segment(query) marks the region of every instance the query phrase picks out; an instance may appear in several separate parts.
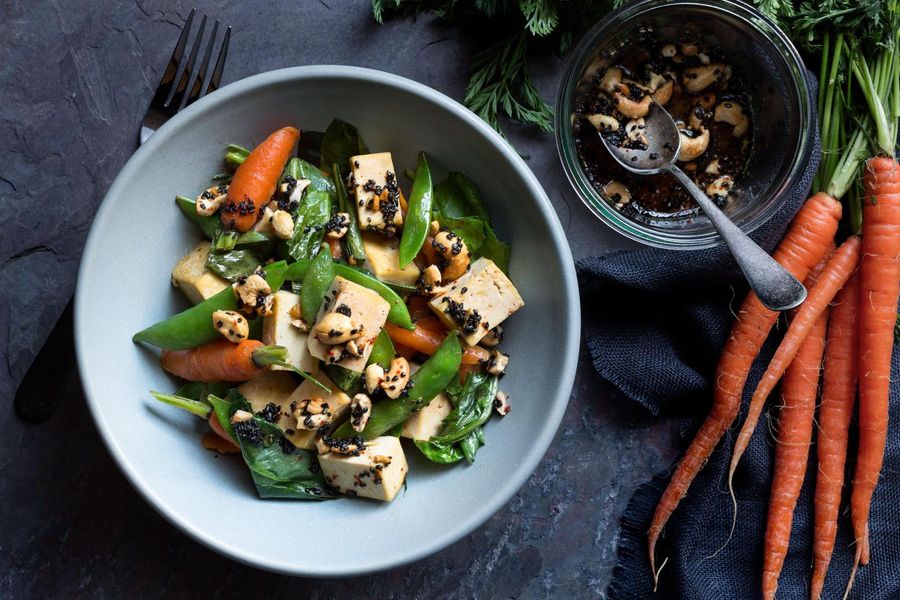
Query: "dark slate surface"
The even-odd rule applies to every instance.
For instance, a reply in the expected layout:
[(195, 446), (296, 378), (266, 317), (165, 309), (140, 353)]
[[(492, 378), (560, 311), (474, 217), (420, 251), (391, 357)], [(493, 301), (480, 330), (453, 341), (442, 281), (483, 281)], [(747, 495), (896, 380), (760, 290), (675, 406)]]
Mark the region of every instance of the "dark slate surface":
[[(674, 459), (675, 433), (669, 424), (656, 424), (600, 382), (586, 358), (582, 359), (569, 410), (550, 451), (525, 487), (487, 525), (448, 549), (417, 564), (378, 575), (347, 580), (303, 581), (269, 574), (231, 562), (187, 538), (150, 509), (120, 475), (91, 424), (76, 376), (71, 379), (61, 410), (43, 425), (25, 425), (12, 413), (12, 393), (72, 292), (80, 253), (94, 210), (114, 177), (135, 147), (138, 124), (192, 2), (93, 2), (89, 0), (0, 0), (0, 303), (0, 392), (5, 412), (0, 457), (0, 597), (151, 596), (183, 597), (236, 591), (247, 595), (302, 592), (314, 597), (449, 597), (472, 598), (596, 597), (605, 591), (614, 558), (619, 516), (635, 487)], [(461, 99), (474, 41), (462, 33), (426, 17), (374, 27), (366, 0), (280, 0), (245, 2), (198, 1), (195, 5), (235, 27), (225, 82), (280, 67), (334, 63), (375, 67), (417, 80)], [(567, 187), (551, 136), (509, 128), (509, 135), (544, 184), (569, 237), (575, 259), (625, 244), (598, 224)], [(538, 86), (547, 98), (554, 98), (564, 61), (534, 58)]]

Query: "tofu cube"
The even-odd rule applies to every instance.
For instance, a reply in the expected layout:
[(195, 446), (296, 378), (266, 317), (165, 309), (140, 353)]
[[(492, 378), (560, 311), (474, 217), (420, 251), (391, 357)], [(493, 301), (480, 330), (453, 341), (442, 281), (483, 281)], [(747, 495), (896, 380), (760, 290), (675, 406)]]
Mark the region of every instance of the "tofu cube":
[[(310, 354), (307, 343), (308, 334), (291, 324), (294, 319), (290, 313), (291, 309), (300, 303), (299, 295), (283, 290), (275, 292), (272, 315), (263, 318), (262, 342), (267, 345), (277, 345), (284, 346), (287, 351), (287, 362), (300, 370), (315, 374), (318, 370), (319, 361)], [(273, 370), (283, 369), (283, 367), (273, 366)]]
[(452, 410), (452, 405), (447, 395), (442, 392), (432, 400), (429, 404), (412, 414), (404, 423), (401, 436), (409, 439), (426, 441), (439, 434), (442, 427), (443, 421)]
[(319, 456), (319, 462), (327, 483), (342, 493), (385, 501), (392, 501), (403, 484), (408, 471), (408, 465), (398, 437), (382, 436), (369, 441), (357, 457), (333, 452)]
[(288, 371), (265, 371), (237, 387), (239, 391), (248, 401), (254, 413), (260, 411), (269, 403), (276, 404), (282, 410), (277, 423), (285, 432), (285, 437), (299, 448), (310, 450), (315, 448), (315, 432), (310, 430), (297, 430), (296, 421), (292, 416), (290, 406), (292, 402), (318, 397), (326, 401), (334, 416), (332, 420), (337, 421), (346, 416), (351, 399), (323, 374), (317, 375), (317, 379), (329, 388), (331, 392), (326, 392), (314, 384), (306, 381), (298, 386), (294, 378)]
[(350, 157), (350, 166), (352, 174), (353, 196), (356, 202), (359, 226), (363, 230), (377, 231), (392, 236), (403, 223), (403, 218), (400, 209), (400, 193), (396, 178), (396, 174), (390, 152), (384, 152)]
[(211, 271), (206, 267), (211, 245), (207, 240), (198, 244), (177, 263), (172, 272), (172, 284), (183, 292), (192, 303), (197, 304), (230, 286), (229, 282)]
[(383, 328), (390, 308), (388, 302), (374, 291), (337, 276), (334, 280), (318, 313), (313, 328), (328, 313), (341, 312), (363, 327), (363, 335), (355, 340), (356, 344), (362, 346), (362, 355), (357, 357), (343, 351), (344, 345), (328, 345), (321, 342), (312, 334), (308, 335), (307, 344), (311, 355), (330, 364), (336, 364), (354, 372), (363, 373), (375, 339)]
[(323, 373), (317, 374), (315, 378), (331, 390), (327, 393), (320, 387), (306, 380), (285, 399), (282, 409), (282, 418), (285, 422), (279, 421), (279, 425), (286, 431), (286, 438), (299, 448), (310, 450), (315, 448), (315, 431), (302, 429), (297, 429), (297, 421), (292, 418), (290, 407), (292, 403), (310, 399), (315, 397), (320, 398), (328, 404), (328, 409), (332, 414), (331, 423), (338, 423), (348, 414), (351, 401), (351, 398)]
[(489, 259), (481, 257), (472, 263), (469, 271), (455, 281), (447, 292), (432, 299), (428, 304), (446, 326), (451, 329), (459, 329), (463, 340), (468, 344), (474, 346), (492, 329), (523, 306), (524, 302), (515, 287), (506, 275)]
[(363, 266), (369, 270), (381, 281), (403, 285), (415, 285), (420, 275), (420, 269), (412, 262), (401, 269), (399, 265), (399, 238), (390, 238), (369, 232), (361, 234), (367, 258)]

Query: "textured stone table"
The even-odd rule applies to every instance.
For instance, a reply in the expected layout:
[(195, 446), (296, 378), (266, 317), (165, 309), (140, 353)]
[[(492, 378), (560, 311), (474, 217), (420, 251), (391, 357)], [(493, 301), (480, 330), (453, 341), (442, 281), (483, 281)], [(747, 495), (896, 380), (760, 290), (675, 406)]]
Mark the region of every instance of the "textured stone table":
[[(76, 376), (71, 379), (61, 409), (46, 424), (26, 425), (16, 419), (11, 408), (13, 392), (72, 291), (81, 248), (95, 210), (110, 183), (135, 148), (138, 125), (192, 3), (172, 1), (0, 0), (0, 277), (0, 388), (5, 422), (0, 449), (0, 597), (167, 597), (294, 594), (316, 598), (344, 597), (577, 598), (603, 595), (614, 563), (619, 517), (634, 488), (673, 459), (675, 438), (673, 425), (654, 422), (602, 383), (583, 356), (567, 416), (542, 464), (514, 499), (480, 529), (448, 549), (416, 564), (378, 575), (344, 580), (300, 580), (276, 576), (231, 562), (184, 536), (147, 506), (118, 472), (91, 423)], [(366, 0), (277, 0), (254, 2), (198, 0), (197, 7), (235, 27), (224, 81), (228, 82), (271, 69), (306, 64), (354, 64), (406, 75), (460, 100), (474, 46), (465, 34), (425, 16), (375, 27)], [(567, 233), (575, 259), (624, 244), (598, 224), (569, 189), (559, 165), (552, 136), (510, 127), (507, 131), (545, 187)], [(533, 59), (539, 89), (547, 99), (554, 97), (564, 61)]]

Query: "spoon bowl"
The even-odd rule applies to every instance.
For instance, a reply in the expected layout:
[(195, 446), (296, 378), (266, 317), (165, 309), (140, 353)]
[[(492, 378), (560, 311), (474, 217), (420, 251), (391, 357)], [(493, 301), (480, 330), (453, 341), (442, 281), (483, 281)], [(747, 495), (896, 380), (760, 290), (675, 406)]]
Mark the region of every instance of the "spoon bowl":
[(807, 295), (806, 288), (734, 224), (705, 192), (676, 164), (681, 147), (683, 137), (671, 115), (661, 106), (654, 102), (640, 122), (630, 121), (625, 127), (626, 136), (620, 131), (602, 131), (598, 134), (606, 148), (617, 162), (626, 169), (639, 175), (653, 175), (665, 172), (671, 173), (695, 199), (731, 252), (750, 286), (764, 305), (772, 310), (781, 311), (796, 307), (804, 301)]

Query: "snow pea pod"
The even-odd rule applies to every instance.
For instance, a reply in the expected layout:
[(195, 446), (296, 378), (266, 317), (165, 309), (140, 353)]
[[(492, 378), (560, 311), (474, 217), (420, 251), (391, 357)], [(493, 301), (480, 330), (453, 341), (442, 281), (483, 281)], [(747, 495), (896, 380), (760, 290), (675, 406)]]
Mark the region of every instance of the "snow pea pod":
[[(132, 338), (134, 342), (143, 342), (164, 349), (174, 350), (192, 348), (217, 339), (221, 336), (213, 326), (212, 315), (216, 310), (237, 310), (237, 302), (232, 288), (228, 287), (217, 294), (190, 308), (155, 324), (137, 333)], [(266, 266), (265, 270), (267, 282), (273, 290), (279, 290), (284, 281), (287, 265), (283, 260)]]
[(216, 237), (220, 229), (221, 221), (217, 216), (203, 216), (196, 213), (196, 201), (183, 196), (176, 196), (176, 203), (179, 208), (189, 220), (195, 224), (204, 234), (208, 238), (212, 240)]
[(355, 207), (350, 201), (345, 184), (341, 177), (338, 165), (335, 163), (332, 168), (332, 172), (335, 178), (335, 185), (337, 194), (337, 198), (340, 211), (348, 214), (349, 220), (349, 225), (346, 237), (346, 245), (350, 256), (355, 260), (359, 262), (365, 261), (367, 257), (361, 236), (358, 224), (358, 215)]
[[(335, 274), (364, 287), (371, 289), (376, 292), (389, 303), (388, 321), (410, 330), (414, 328), (409, 312), (401, 297), (389, 286), (363, 271), (342, 263), (334, 263)], [(302, 280), (311, 264), (311, 259), (295, 261), (288, 266), (285, 278), (290, 281)]]
[(399, 249), (399, 264), (401, 268), (409, 264), (419, 252), (427, 236), (431, 218), (433, 188), (431, 175), (425, 153), (420, 151), (411, 194)]
[[(374, 407), (370, 418), (364, 429), (360, 434), (364, 439), (368, 440), (378, 437), (404, 422), (414, 412), (428, 405), (456, 376), (460, 367), (462, 350), (458, 335), (454, 332), (448, 335), (436, 352), (410, 378), (411, 386), (408, 392), (395, 399), (388, 398), (380, 401)], [(337, 429), (332, 437), (339, 438), (349, 438), (356, 434), (347, 422)]]
[(335, 276), (334, 264), (331, 258), (327, 242), (322, 247), (316, 257), (310, 261), (310, 264), (303, 278), (300, 299), (303, 320), (308, 324), (312, 324)]

